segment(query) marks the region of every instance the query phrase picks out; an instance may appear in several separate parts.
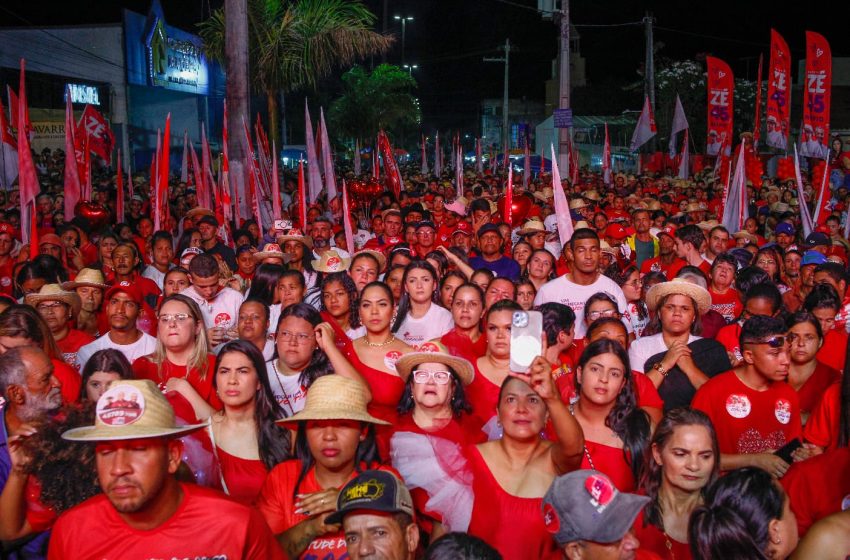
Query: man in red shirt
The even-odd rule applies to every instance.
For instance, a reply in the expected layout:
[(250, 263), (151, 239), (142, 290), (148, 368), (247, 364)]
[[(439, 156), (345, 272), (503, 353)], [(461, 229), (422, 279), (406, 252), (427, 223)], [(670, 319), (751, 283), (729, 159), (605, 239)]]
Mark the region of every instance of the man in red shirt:
[(689, 265), (698, 267), (708, 277), (711, 270), (711, 265), (702, 257), (702, 248), (706, 242), (705, 237), (701, 229), (697, 225), (690, 224), (677, 229), (675, 233), (676, 239), (676, 252), (677, 256), (685, 261), (681, 266), (671, 268), (671, 272), (674, 278), (682, 266)]
[(0, 293), (9, 295), (13, 295), (13, 280), (12, 276), (15, 263), (15, 259), (11, 257), (11, 252), (14, 247), (15, 241), (15, 228), (9, 222), (0, 222)]
[(743, 362), (738, 368), (711, 378), (697, 392), (692, 403), (693, 408), (704, 411), (710, 418), (716, 429), (721, 457), (721, 470), (729, 470), (749, 466), (762, 468), (777, 478), (784, 476), (790, 465), (774, 453), (793, 440), (801, 437), (802, 430), (799, 403), (796, 391), (786, 383), (790, 366), (789, 346), (785, 336), (787, 330), (783, 321), (774, 317), (755, 316), (744, 322), (740, 337)]
[(841, 303), (840, 296), (830, 283), (823, 283), (815, 285), (804, 301), (804, 308), (818, 319), (824, 336), (823, 343), (817, 354), (817, 361), (839, 371), (844, 371), (848, 334), (844, 327), (838, 327), (837, 315), (841, 309)]
[(675, 226), (667, 226), (659, 231), (656, 235), (658, 240), (658, 256), (645, 260), (640, 267), (641, 276), (650, 272), (661, 272), (670, 280), (676, 276), (672, 271), (677, 271), (682, 268), (685, 264), (684, 260), (677, 257), (676, 253)]
[(201, 425), (176, 426), (174, 411), (154, 383), (148, 380), (121, 380), (113, 383), (97, 402), (95, 425), (68, 430), (61, 435), (68, 441), (94, 443), (97, 474), (103, 494), (94, 497), (65, 512), (57, 521), (53, 529), (48, 555), (49, 560), (71, 558), (100, 560), (134, 558), (210, 558), (283, 559), (284, 555), (259, 512), (230, 500), (220, 493), (191, 484), (180, 483), (174, 476), (181, 463), (183, 444), (177, 437), (205, 426)]

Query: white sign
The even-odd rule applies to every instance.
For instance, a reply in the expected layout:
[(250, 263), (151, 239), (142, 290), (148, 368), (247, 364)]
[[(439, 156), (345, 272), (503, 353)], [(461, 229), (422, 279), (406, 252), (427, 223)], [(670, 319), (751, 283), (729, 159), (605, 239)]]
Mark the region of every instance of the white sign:
[(67, 84), (67, 88), (70, 92), (72, 103), (85, 104), (100, 106), (98, 87), (79, 84)]

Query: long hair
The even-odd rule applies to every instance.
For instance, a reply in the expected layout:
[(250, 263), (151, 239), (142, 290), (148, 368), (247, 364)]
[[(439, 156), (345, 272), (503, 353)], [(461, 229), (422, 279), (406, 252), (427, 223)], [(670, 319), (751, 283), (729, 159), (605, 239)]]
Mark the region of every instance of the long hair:
[[(605, 421), (605, 425), (613, 431), (623, 442), (623, 452), (626, 463), (630, 466), (635, 481), (641, 480), (645, 459), (645, 451), (648, 445), (651, 433), (649, 419), (646, 413), (637, 406), (636, 392), (627, 352), (619, 342), (607, 339), (598, 339), (587, 346), (581, 355), (578, 366), (584, 370), (590, 359), (598, 355), (610, 353), (616, 355), (623, 365), (625, 381)], [(581, 391), (581, 384), (577, 376), (576, 383), (579, 395)]]
[[(328, 374), (333, 373), (333, 368), (326, 354), (317, 345), (312, 354), (311, 359), (307, 366), (303, 369), (299, 377), (299, 382), (303, 387), (308, 388), (317, 378)], [(275, 330), (275, 337), (279, 336), (280, 324), (288, 317), (294, 317), (302, 319), (310, 323), (313, 328), (317, 327), (323, 320), (318, 311), (310, 305), (305, 303), (300, 303), (287, 306), (281, 312)], [(276, 361), (279, 357), (277, 343), (271, 360)]]
[(117, 373), (120, 379), (134, 379), (135, 377), (131, 364), (123, 353), (113, 348), (109, 348), (95, 352), (86, 363), (81, 373), (81, 381), (80, 400), (84, 402), (87, 398), (86, 386), (90, 377), (97, 372)]
[[(631, 265), (620, 271), (618, 266), (608, 267), (611, 273), (609, 277), (616, 282), (618, 286), (622, 287), (627, 282), (629, 277), (634, 273), (639, 271), (635, 265)], [(639, 319), (641, 320), (645, 319), (649, 316), (649, 312), (643, 296), (637, 300), (633, 302), (637, 310)]]
[(678, 427), (702, 426), (709, 432), (714, 460), (713, 468), (706, 485), (699, 491), (704, 499), (708, 487), (717, 479), (719, 473), (720, 457), (719, 447), (715, 430), (711, 421), (707, 415), (701, 411), (689, 408), (679, 407), (670, 410), (666, 413), (657, 426), (650, 443), (646, 450), (645, 467), (640, 487), (651, 500), (644, 510), (644, 524), (651, 524), (663, 531), (663, 511), (658, 498), (663, 476), (661, 465), (657, 464), (652, 455), (652, 446), (660, 452), (666, 447)]
[(23, 304), (13, 304), (2, 313), (0, 313), (0, 336), (9, 337), (24, 337), (29, 339), (47, 354), (50, 359), (64, 362), (64, 359), (47, 324), (33, 307)]
[(550, 271), (546, 279), (547, 281), (556, 278), (556, 258), (549, 250), (545, 249), (534, 249), (529, 257), (528, 262), (524, 270), (521, 275), (522, 278), (529, 278), (529, 268), (528, 266), (535, 255), (539, 254), (543, 254), (547, 255), (550, 260), (551, 266)]
[(278, 425), (275, 421), (286, 416), (285, 412), (274, 397), (266, 370), (263, 356), (257, 347), (249, 341), (236, 339), (223, 345), (215, 361), (213, 380), (213, 388), (218, 389), (216, 374), (224, 356), (231, 353), (241, 353), (249, 359), (255, 370), (256, 376), (261, 386), (260, 390), (256, 392), (254, 404), (254, 417), (257, 433), (257, 440), (260, 457), (267, 469), (270, 470), (279, 463), (292, 458), (290, 434), (288, 430)]
[(421, 269), (427, 271), (432, 277), (434, 284), (434, 292), (431, 299), (433, 304), (438, 302), (439, 291), (438, 287), (439, 283), (436, 272), (432, 265), (426, 261), (421, 259), (414, 259), (406, 266), (404, 274), (402, 278), (402, 295), (399, 302), (397, 314), (391, 329), (393, 333), (397, 332), (403, 323), (411, 309), (410, 297), (406, 290), (406, 281), (409, 274), (413, 270)]
[(688, 534), (691, 551), (695, 560), (710, 560), (720, 558), (727, 560), (768, 560), (767, 549), (769, 545), (769, 526), (771, 521), (782, 517), (785, 495), (781, 488), (766, 471), (750, 467), (735, 470), (718, 479), (707, 491), (705, 504), (695, 509), (689, 521)]
[[(366, 436), (363, 440), (358, 442), (354, 460), (354, 470), (359, 473), (363, 471), (363, 467), (374, 468), (381, 460), (377, 444), (374, 425), (369, 423), (361, 424), (367, 427)], [(315, 460), (310, 450), (306, 435), (307, 421), (300, 421), (298, 425), (295, 443), (295, 457), (301, 461), (301, 469), (293, 489), (293, 499), (299, 493), (300, 485), (310, 470), (315, 465)]]
[(359, 301), (358, 292), (355, 283), (348, 273), (344, 272), (336, 272), (325, 275), (322, 279), (319, 288), (320, 311), (327, 311), (324, 301), (324, 291), (327, 286), (335, 282), (340, 283), (347, 293), (349, 298), (349, 328), (354, 329), (360, 327), (360, 320), (358, 311)]
[(264, 302), (269, 306), (273, 304), (278, 282), (285, 269), (282, 265), (270, 264), (260, 264), (256, 269), (246, 298), (254, 298)]
[[(200, 322), (201, 328), (195, 339), (194, 349), (187, 365), (187, 371), (197, 368), (200, 380), (205, 380), (209, 364), (209, 343), (202, 313), (196, 302), (187, 296), (179, 294), (173, 294), (162, 300), (159, 306), (159, 311), (167, 303), (173, 301), (180, 302), (188, 308), (190, 317), (196, 327)], [(162, 364), (167, 360), (166, 349), (161, 339), (158, 336), (154, 352), (146, 357), (157, 366), (157, 376), (161, 376)], [(160, 328), (158, 332), (163, 332)]]
[(182, 255), (183, 251), (189, 247), (190, 245), (193, 234), (200, 232), (197, 228), (188, 228), (183, 231), (178, 240), (176, 246), (175, 254), (179, 260)]
[[(446, 366), (446, 370), (450, 372), (451, 376), (451, 384), (453, 389), (453, 393), (449, 403), (452, 413), (455, 418), (460, 418), (463, 413), (472, 414), (472, 406), (466, 398), (464, 387), (456, 373), (451, 367)], [(411, 413), (416, 405), (413, 397), (412, 390), (414, 382), (412, 371), (405, 384), (404, 390), (398, 405), (397, 410), (400, 415)]]

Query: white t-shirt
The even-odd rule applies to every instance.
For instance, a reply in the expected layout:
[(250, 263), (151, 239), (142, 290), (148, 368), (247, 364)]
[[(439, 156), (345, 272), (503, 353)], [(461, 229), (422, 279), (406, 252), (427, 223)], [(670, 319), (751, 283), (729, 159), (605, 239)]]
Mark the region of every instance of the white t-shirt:
[(423, 317), (416, 319), (409, 313), (394, 335), (411, 346), (417, 347), (428, 341), (440, 338), (455, 327), (451, 312), (433, 302), (429, 309)]
[(282, 306), (279, 302), (278, 304), (274, 304), (269, 307), (269, 326), (268, 337), (270, 340), (274, 340), (276, 334), (276, 330), (282, 309)]
[[(535, 307), (544, 303), (560, 303), (568, 306), (575, 312), (576, 318), (575, 339), (584, 339), (586, 332), (586, 326), (584, 322), (584, 310), (586, 302), (593, 294), (600, 292), (608, 293), (616, 302), (619, 312), (625, 315), (627, 308), (627, 301), (621, 289), (615, 282), (604, 275), (600, 274), (596, 280), (591, 285), (582, 285), (576, 284), (567, 279), (566, 274), (548, 282), (541, 287), (536, 296), (534, 302)], [(624, 318), (623, 322), (629, 333), (634, 332), (629, 320)]]
[(161, 272), (153, 265), (147, 266), (142, 274), (142, 276), (151, 280), (161, 289), (159, 290), (164, 290), (164, 282), (166, 273)]
[(243, 298), (241, 293), (229, 287), (224, 287), (209, 302), (195, 291), (194, 286), (189, 286), (180, 293), (194, 300), (200, 308), (203, 316), (206, 328), (221, 327), (228, 329), (236, 328), (239, 311)]
[[(662, 332), (654, 335), (642, 337), (632, 342), (629, 348), (629, 359), (632, 370), (638, 372), (645, 373), (644, 368), (647, 359), (657, 354), (668, 351), (668, 348), (664, 342)], [(689, 335), (688, 344), (701, 338), (693, 335)]]
[(276, 360), (270, 360), (266, 362), (268, 379), (275, 398), (288, 417), (300, 411), (304, 408), (307, 389), (301, 385), (299, 380), (300, 376), (300, 372), (292, 375), (285, 375), (277, 370)]
[(128, 360), (132, 364), (137, 358), (148, 355), (155, 352), (157, 339), (141, 331), (142, 336), (134, 343), (127, 345), (118, 344), (112, 341), (108, 332), (90, 343), (80, 347), (76, 355), (78, 371), (82, 371), (90, 357), (97, 351), (105, 349), (114, 349), (120, 351)]

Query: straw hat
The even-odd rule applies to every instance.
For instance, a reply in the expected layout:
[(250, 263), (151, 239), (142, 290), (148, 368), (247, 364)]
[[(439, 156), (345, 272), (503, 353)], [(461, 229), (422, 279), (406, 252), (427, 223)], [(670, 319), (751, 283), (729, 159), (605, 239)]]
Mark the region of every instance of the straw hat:
[(522, 235), (526, 235), (533, 234), (546, 231), (545, 227), (543, 223), (540, 219), (535, 217), (530, 219), (526, 221), (519, 233)]
[(40, 302), (47, 301), (58, 301), (67, 305), (71, 308), (74, 317), (78, 316), (81, 306), (81, 301), (76, 292), (63, 290), (59, 284), (44, 284), (37, 294), (30, 294), (25, 297), (25, 303), (35, 308)]
[(696, 224), (701, 230), (705, 231), (709, 231), (715, 227), (720, 225), (717, 220), (708, 220), (706, 221), (702, 221)]
[(579, 220), (581, 221), (576, 222), (575, 227), (576, 230), (581, 229), (592, 229), (590, 225), (587, 221), (583, 220)]
[(582, 196), (586, 199), (595, 201), (599, 201), (601, 198), (599, 194), (596, 190), (590, 190), (585, 192)]
[(748, 232), (744, 230), (740, 230), (742, 231), (735, 232), (732, 237), (736, 239), (746, 239), (753, 243), (758, 244), (758, 237), (755, 235)]
[(206, 208), (200, 207), (196, 207), (186, 212), (185, 217), (192, 219), (193, 221), (200, 218), (204, 216), (215, 217), (215, 213), (211, 210)]
[(474, 379), (474, 368), (468, 360), (450, 354), (444, 345), (437, 342), (427, 342), (419, 347), (417, 351), (403, 355), (396, 363), (396, 370), (399, 376), (406, 382), (414, 367), (426, 363), (439, 363), (450, 367), (456, 374), (461, 382), (465, 386), (469, 385)]
[(697, 304), (699, 315), (705, 314), (711, 308), (711, 296), (707, 290), (697, 285), (680, 278), (674, 278), (673, 280), (657, 284), (650, 288), (646, 295), (646, 302), (650, 311), (655, 311), (660, 300), (669, 295), (677, 294), (691, 297)]
[(686, 213), (699, 212), (707, 211), (707, 208), (699, 203), (688, 203), (685, 210)]
[(329, 250), (322, 254), (319, 259), (311, 261), (314, 270), (321, 272), (329, 273), (346, 271), (349, 267), (352, 259), (342, 257), (334, 250)]
[(84, 268), (79, 271), (74, 281), (63, 282), (60, 287), (64, 290), (74, 290), (79, 287), (92, 287), (106, 290), (109, 286), (105, 281), (104, 275), (100, 270), (89, 268)]
[(386, 262), (386, 258), (384, 254), (379, 251), (374, 250), (370, 249), (361, 249), (353, 254), (351, 259), (352, 261), (359, 255), (364, 254), (368, 254), (374, 257), (378, 262), (379, 267), (379, 271), (385, 270)]
[(177, 425), (174, 411), (165, 396), (151, 380), (127, 380), (121, 379), (111, 383), (108, 389), (97, 401), (95, 420), (95, 425), (70, 429), (62, 434), (63, 439), (71, 441), (111, 441), (174, 436), (190, 432), (205, 427), (208, 423), (181, 426)]
[(576, 210), (587, 207), (588, 206), (583, 199), (574, 199), (569, 202), (569, 206), (570, 210)]
[(534, 197), (543, 202), (547, 202), (554, 198), (554, 190), (550, 187), (544, 187), (541, 191), (537, 191), (533, 193)]
[(600, 243), (600, 250), (602, 253), (606, 253), (615, 257), (616, 257), (618, 253), (617, 249), (610, 246), (606, 241), (602, 240)]
[(298, 241), (305, 245), (308, 249), (312, 250), (313, 245), (312, 238), (306, 235), (298, 228), (293, 228), (276, 238), (277, 243), (281, 246), (287, 241)]
[(370, 399), (367, 392), (367, 388), (360, 382), (337, 374), (328, 374), (320, 377), (314, 381), (307, 392), (304, 408), (293, 416), (276, 421), (282, 424), (310, 420), (351, 420), (383, 425), (389, 425), (389, 423), (374, 417), (367, 410), (367, 406)]
[(278, 258), (282, 259), (283, 263), (288, 263), (291, 259), (291, 254), (283, 252), (277, 243), (268, 243), (263, 246), (263, 250), (255, 253), (253, 255), (254, 260), (261, 261), (267, 258)]

